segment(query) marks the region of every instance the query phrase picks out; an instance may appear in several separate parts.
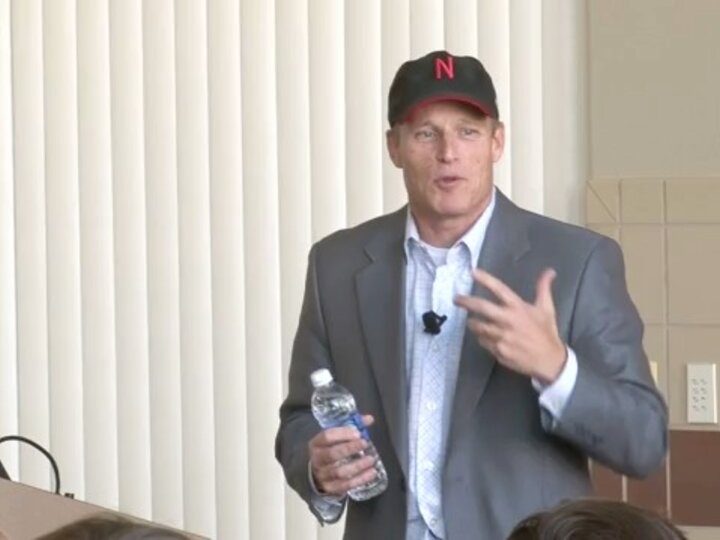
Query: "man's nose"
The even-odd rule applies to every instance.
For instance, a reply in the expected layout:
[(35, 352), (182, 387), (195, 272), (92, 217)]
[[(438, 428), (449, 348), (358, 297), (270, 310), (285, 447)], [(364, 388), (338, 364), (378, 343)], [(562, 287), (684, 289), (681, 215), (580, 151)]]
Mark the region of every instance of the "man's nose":
[(439, 139), (437, 151), (437, 157), (440, 162), (453, 162), (457, 157), (457, 142), (451, 137), (447, 135), (442, 135)]

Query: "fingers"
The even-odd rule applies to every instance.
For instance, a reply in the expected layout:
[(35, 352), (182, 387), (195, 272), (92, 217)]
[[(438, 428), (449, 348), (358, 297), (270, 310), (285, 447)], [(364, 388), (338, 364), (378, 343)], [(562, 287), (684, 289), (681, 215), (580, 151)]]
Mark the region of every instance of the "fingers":
[(372, 456), (364, 456), (353, 461), (334, 467), (326, 467), (319, 470), (315, 474), (316, 485), (325, 493), (334, 495), (343, 496), (350, 490), (354, 488), (362, 485), (372, 480), (376, 477), (377, 473), (375, 466), (375, 458)]
[(492, 325), (476, 320), (468, 320), (468, 327), (476, 336), (481, 346), (482, 346), (496, 356), (498, 355), (496, 345), (502, 336), (502, 332), (496, 325)]
[(471, 313), (482, 316), (486, 319), (492, 321), (499, 323), (505, 323), (509, 315), (505, 308), (488, 300), (474, 296), (458, 296), (455, 300), (455, 304), (466, 309)]
[(491, 301), (477, 296), (465, 295), (460, 295), (455, 298), (455, 304), (468, 310), (470, 313), (481, 316), (487, 320), (502, 325), (506, 325), (512, 318), (512, 308), (516, 308), (524, 305), (525, 303), (517, 294), (499, 279), (488, 273), (482, 270), (476, 269), (474, 275), (476, 282), (486, 288), (497, 298), (498, 302)]
[(503, 282), (491, 274), (480, 269), (474, 269), (473, 274), (475, 281), (489, 290), (498, 299), (500, 303), (510, 306), (523, 302), (519, 296)]
[(549, 313), (554, 313), (555, 309), (552, 294), (552, 284), (557, 275), (554, 269), (549, 268), (544, 270), (538, 279), (536, 287), (536, 298), (535, 305)]
[[(355, 426), (350, 425), (326, 429), (318, 433), (311, 439), (309, 444), (311, 449), (314, 447), (327, 447), (350, 441), (362, 441), (362, 435)], [(371, 426), (374, 422), (374, 417), (371, 415), (362, 415), (363, 424), (367, 427)]]
[[(331, 462), (363, 449), (366, 445), (366, 441), (362, 437), (361, 433), (353, 426), (344, 426), (324, 430), (315, 435), (309, 442), (309, 446), (311, 457), (316, 456), (321, 460), (317, 463), (322, 465), (326, 462)], [(348, 449), (348, 453), (344, 455), (338, 455), (346, 448)]]
[(526, 302), (499, 279), (481, 270), (475, 271), (475, 279), (496, 297), (496, 301), (470, 296), (461, 296), (456, 299), (456, 304), (467, 309), (470, 315), (467, 322), (469, 330), (476, 336), (479, 343), (492, 354), (506, 367), (514, 371), (535, 377), (551, 380), (553, 375), (557, 373), (557, 366), (562, 365), (562, 358), (565, 353), (564, 346), (558, 332), (554, 302), (552, 294), (552, 286), (557, 274), (553, 269), (547, 268), (539, 276), (536, 283), (536, 297), (534, 303)]
[(517, 350), (517, 343), (512, 335), (505, 329), (490, 323), (486, 323), (476, 320), (472, 320), (468, 322), (468, 326), (472, 332), (476, 335), (480, 344), (499, 359), (502, 360), (513, 357)]
[(367, 446), (367, 441), (361, 438), (355, 440), (331, 445), (312, 446), (312, 440), (310, 449), (311, 455), (311, 461), (313, 466), (320, 467), (328, 465), (334, 465), (338, 462), (348, 458), (364, 450)]
[(472, 332), (476, 334), (480, 339), (482, 344), (485, 345), (489, 343), (494, 343), (498, 341), (503, 337), (504, 333), (503, 329), (502, 329), (496, 325), (482, 322), (478, 320), (468, 320), (468, 326)]
[[(498, 299), (498, 303), (474, 296), (458, 296), (455, 300), (456, 305), (463, 307), (473, 314), (480, 315), (492, 322), (503, 325), (509, 323), (513, 317), (512, 308), (523, 307), (527, 303), (498, 278), (482, 270), (476, 269), (474, 275), (477, 282), (489, 290)], [(554, 316), (555, 308), (552, 293), (552, 285), (557, 275), (556, 271), (551, 268), (546, 268), (539, 277), (536, 286), (536, 296), (535, 305), (547, 313)]]
[[(367, 456), (362, 454), (369, 444), (354, 426), (343, 426), (322, 431), (310, 440), (309, 447), (311, 469), (316, 485), (320, 491), (325, 493), (344, 496), (348, 490), (361, 485), (373, 479), (376, 474), (374, 456)], [(374, 422), (374, 417), (370, 415), (363, 415), (362, 420), (365, 426), (371, 426)]]
[(326, 447), (350, 441), (361, 440), (362, 437), (359, 431), (353, 426), (344, 426), (342, 427), (332, 428), (321, 431), (311, 439), (310, 444), (311, 447)]

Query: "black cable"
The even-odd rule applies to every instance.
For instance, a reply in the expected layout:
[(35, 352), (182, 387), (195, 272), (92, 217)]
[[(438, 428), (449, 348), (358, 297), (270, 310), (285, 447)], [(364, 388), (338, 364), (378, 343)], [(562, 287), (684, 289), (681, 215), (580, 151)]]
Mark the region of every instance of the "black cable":
[(0, 444), (9, 441), (19, 441), (30, 445), (42, 453), (49, 460), (53, 470), (55, 479), (55, 488), (54, 492), (59, 495), (60, 493), (60, 476), (57, 464), (55, 460), (47, 450), (37, 443), (28, 438), (18, 435), (9, 435), (7, 436), (0, 437)]

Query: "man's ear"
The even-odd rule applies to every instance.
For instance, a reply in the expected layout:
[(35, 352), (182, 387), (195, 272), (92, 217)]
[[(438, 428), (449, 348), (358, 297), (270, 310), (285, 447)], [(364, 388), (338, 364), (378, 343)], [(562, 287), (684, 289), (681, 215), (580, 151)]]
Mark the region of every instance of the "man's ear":
[(399, 149), (400, 143), (400, 138), (399, 127), (397, 126), (391, 128), (386, 131), (386, 143), (389, 156), (394, 165), (399, 168), (402, 168), (402, 162)]
[(505, 143), (505, 133), (504, 124), (498, 120), (494, 128), (492, 138), (493, 138), (492, 151), (493, 163), (497, 162), (503, 154)]

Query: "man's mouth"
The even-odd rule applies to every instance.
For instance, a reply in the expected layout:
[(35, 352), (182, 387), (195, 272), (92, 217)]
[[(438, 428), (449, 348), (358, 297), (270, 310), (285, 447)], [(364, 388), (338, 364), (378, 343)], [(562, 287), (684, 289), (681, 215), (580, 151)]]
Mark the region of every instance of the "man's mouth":
[(436, 178), (437, 183), (444, 186), (451, 185), (461, 180), (461, 177), (454, 175), (444, 175)]

